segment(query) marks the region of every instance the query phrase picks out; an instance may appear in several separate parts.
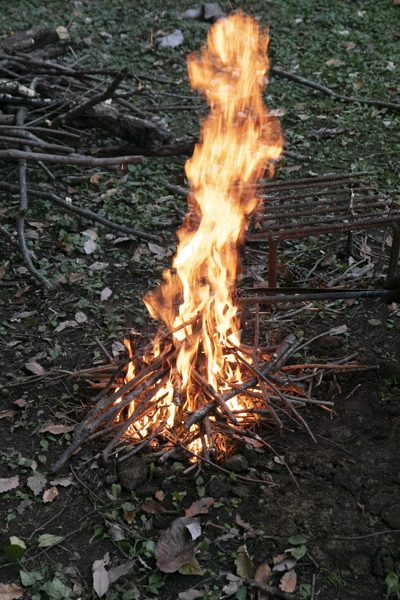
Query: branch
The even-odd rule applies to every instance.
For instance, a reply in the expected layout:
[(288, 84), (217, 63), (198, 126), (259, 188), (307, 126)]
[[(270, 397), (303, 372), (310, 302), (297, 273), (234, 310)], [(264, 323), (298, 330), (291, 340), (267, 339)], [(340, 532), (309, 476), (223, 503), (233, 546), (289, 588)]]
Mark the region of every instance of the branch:
[(57, 127), (60, 125), (66, 125), (85, 112), (96, 105), (103, 102), (112, 96), (128, 72), (126, 66), (115, 78), (108, 88), (103, 92), (94, 96), (94, 97), (87, 101), (72, 109), (66, 113), (55, 118), (52, 122), (52, 127)]
[(339, 94), (327, 87), (289, 72), (285, 71), (278, 67), (270, 67), (270, 73), (282, 78), (285, 78), (319, 91), (327, 95), (349, 102), (357, 102), (371, 106), (391, 109), (399, 111), (400, 109), (400, 104), (391, 103), (378, 100), (371, 100), (359, 98), (356, 98)]
[[(56, 194), (33, 189), (28, 189), (27, 191), (30, 196), (48, 200), (63, 207), (65, 209), (78, 214), (92, 221), (100, 223), (112, 229), (137, 237), (137, 238), (152, 241), (161, 241), (160, 237), (124, 226), (113, 222), (91, 211), (74, 205), (64, 200), (58, 196)], [(18, 194), (19, 190), (18, 186), (6, 183), (0, 181), (0, 190), (7, 191)]]
[(68, 156), (54, 155), (39, 153), (31, 153), (13, 149), (0, 151), (0, 158), (8, 158), (22, 160), (44, 161), (56, 163), (80, 166), (90, 166), (94, 167), (101, 166), (108, 166), (124, 164), (146, 164), (146, 158), (143, 156), (123, 156), (112, 158), (97, 158), (75, 154), (72, 154)]

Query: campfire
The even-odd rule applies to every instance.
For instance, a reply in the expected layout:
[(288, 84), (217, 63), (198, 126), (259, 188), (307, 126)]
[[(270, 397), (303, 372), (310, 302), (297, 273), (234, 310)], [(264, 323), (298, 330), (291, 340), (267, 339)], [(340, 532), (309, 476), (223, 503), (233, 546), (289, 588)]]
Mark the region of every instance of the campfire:
[[(247, 309), (240, 304), (240, 294), (234, 286), (241, 271), (240, 248), (252, 213), (261, 207), (261, 187), (256, 185), (266, 172), (272, 178), (275, 162), (282, 153), (283, 138), (279, 122), (269, 114), (261, 96), (266, 84), (268, 34), (261, 31), (255, 20), (239, 12), (213, 25), (208, 36), (208, 43), (199, 54), (188, 55), (188, 68), (191, 85), (206, 94), (211, 112), (203, 124), (201, 138), (185, 168), (190, 184), (189, 211), (178, 234), (179, 244), (172, 268), (163, 274), (163, 283), (143, 299), (150, 313), (161, 324), (154, 340), (144, 348), (139, 346), (135, 337), (125, 340), (130, 359), (117, 365), (113, 363), (103, 370), (90, 369), (78, 375), (108, 382), (96, 397), (84, 418), (75, 431), (75, 439), (53, 467), (54, 472), (86, 442), (101, 438), (107, 442), (103, 452), (104, 461), (114, 454), (122, 462), (149, 444), (162, 461), (178, 450), (183, 450), (195, 460), (216, 464), (238, 440), (258, 446), (270, 446), (263, 438), (263, 432), (272, 426), (282, 430), (284, 417), (294, 418), (313, 436), (298, 409), (313, 402), (328, 409), (333, 403), (314, 400), (311, 395), (313, 381), (324, 374), (363, 369), (359, 364), (325, 365), (284, 365), (291, 355), (305, 345), (291, 334), (279, 346), (262, 346), (259, 342), (259, 304), (255, 308), (255, 337), (253, 346), (242, 344), (241, 333), (246, 324)], [(349, 363), (355, 355), (341, 361)]]

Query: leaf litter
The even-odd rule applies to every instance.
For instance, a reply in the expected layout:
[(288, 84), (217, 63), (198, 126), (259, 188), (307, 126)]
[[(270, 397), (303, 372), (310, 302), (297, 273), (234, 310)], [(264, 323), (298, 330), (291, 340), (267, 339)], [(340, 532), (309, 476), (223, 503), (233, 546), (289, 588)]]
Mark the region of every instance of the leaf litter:
[(194, 541), (200, 535), (201, 531), (200, 525), (197, 519), (188, 517), (180, 517), (172, 522), (169, 528), (161, 534), (155, 549), (155, 555), (158, 568), (165, 573), (172, 573), (189, 563), (194, 557), (197, 547)]

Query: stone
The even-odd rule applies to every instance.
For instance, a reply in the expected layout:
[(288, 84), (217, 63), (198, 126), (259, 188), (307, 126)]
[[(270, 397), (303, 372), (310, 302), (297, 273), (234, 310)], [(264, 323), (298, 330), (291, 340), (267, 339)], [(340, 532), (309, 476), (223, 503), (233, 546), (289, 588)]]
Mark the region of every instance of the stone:
[(244, 456), (238, 454), (234, 455), (223, 463), (222, 466), (227, 469), (235, 473), (242, 473), (247, 471), (249, 466), (248, 462)]
[(134, 456), (123, 463), (122, 462), (119, 472), (119, 479), (121, 484), (126, 490), (131, 491), (135, 490), (143, 484), (147, 480), (148, 472), (148, 468), (145, 462), (138, 457)]
[(383, 518), (390, 527), (394, 529), (400, 529), (400, 504), (398, 503), (386, 509), (383, 513)]

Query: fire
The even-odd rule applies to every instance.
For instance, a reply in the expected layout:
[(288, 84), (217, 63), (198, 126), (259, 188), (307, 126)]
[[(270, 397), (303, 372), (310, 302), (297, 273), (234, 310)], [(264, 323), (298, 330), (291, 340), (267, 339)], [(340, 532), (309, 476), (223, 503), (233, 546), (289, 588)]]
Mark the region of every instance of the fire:
[[(211, 112), (203, 124), (200, 142), (196, 145), (193, 157), (186, 162), (185, 170), (190, 183), (189, 205), (191, 209), (178, 233), (179, 243), (172, 270), (163, 272), (164, 284), (143, 299), (152, 317), (164, 321), (169, 329), (174, 331), (173, 340), (177, 351), (176, 368), (171, 369), (170, 381), (158, 393), (166, 397), (164, 403), (168, 424), (173, 425), (177, 402), (175, 396), (177, 387), (187, 410), (194, 410), (205, 402), (204, 395), (197, 393), (192, 383), (193, 367), (218, 392), (226, 388), (226, 382), (240, 382), (240, 369), (232, 366), (236, 359), (226, 353), (226, 342), (239, 343), (237, 308), (232, 301), (232, 292), (240, 266), (238, 249), (248, 225), (249, 216), (262, 200), (255, 195), (255, 182), (263, 176), (266, 169), (273, 175), (273, 161), (277, 160), (282, 151), (283, 144), (280, 126), (275, 117), (270, 117), (261, 95), (266, 83), (265, 76), (269, 66), (267, 55), (268, 35), (261, 32), (256, 20), (240, 12), (214, 24), (208, 35), (208, 43), (201, 52), (189, 55), (187, 61), (191, 86), (206, 93)], [(135, 424), (144, 434), (151, 422), (147, 418)], [(154, 358), (160, 353), (159, 341), (157, 337), (154, 343)], [(193, 228), (193, 216), (199, 216), (197, 227)], [(132, 366), (126, 380), (135, 376)]]
[(190, 214), (178, 234), (180, 242), (173, 264), (174, 272), (164, 272), (164, 283), (158, 292), (144, 298), (152, 317), (164, 320), (171, 330), (201, 314), (201, 326), (189, 325), (173, 335), (178, 349), (177, 367), (182, 379), (182, 390), (190, 391), (192, 367), (201, 354), (204, 358), (204, 369), (207, 381), (218, 391), (222, 380), (231, 380), (234, 375), (223, 355), (223, 346), (228, 340), (239, 344), (238, 332), (237, 309), (232, 302), (231, 292), (240, 266), (238, 247), (246, 228), (248, 217), (261, 201), (254, 194), (253, 184), (262, 177), (267, 167), (273, 173), (272, 163), (282, 153), (282, 137), (279, 124), (274, 117), (269, 117), (267, 107), (263, 104), (261, 94), (265, 84), (264, 78), (269, 66), (267, 55), (268, 36), (260, 32), (258, 22), (240, 12), (213, 25), (208, 35), (208, 45), (198, 54), (189, 55), (187, 61), (191, 87), (204, 91), (210, 104), (210, 114), (203, 124), (201, 138), (185, 168), (191, 187), (191, 202), (201, 214), (201, 221), (196, 231), (190, 231)]

